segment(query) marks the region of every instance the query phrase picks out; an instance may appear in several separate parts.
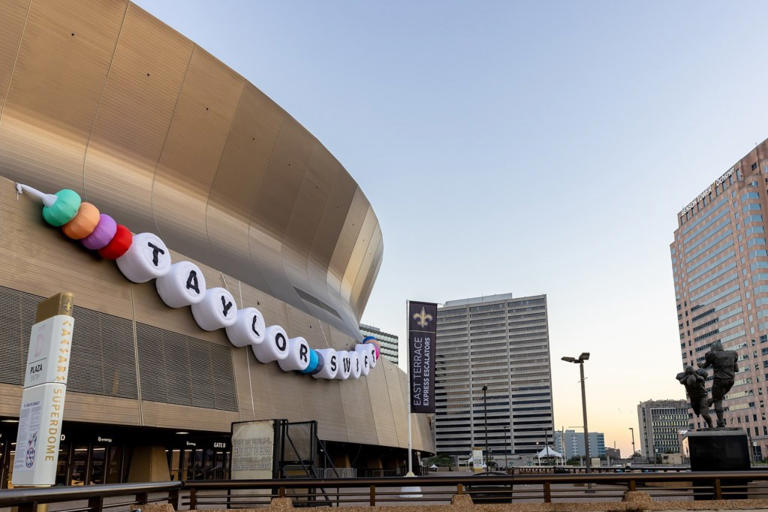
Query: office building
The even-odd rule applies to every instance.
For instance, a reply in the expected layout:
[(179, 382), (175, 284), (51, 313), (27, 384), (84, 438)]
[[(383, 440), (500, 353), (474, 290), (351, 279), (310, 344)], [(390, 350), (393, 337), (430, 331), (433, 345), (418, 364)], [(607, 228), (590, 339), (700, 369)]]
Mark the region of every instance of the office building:
[[(743, 428), (749, 432), (759, 458), (768, 453), (768, 423), (765, 406), (766, 386), (768, 379), (768, 247), (766, 243), (767, 214), (766, 189), (768, 185), (768, 140), (755, 147), (685, 206), (677, 215), (678, 226), (670, 246), (682, 364), (696, 367), (714, 341), (721, 341), (725, 349), (737, 351), (739, 355), (739, 370), (724, 403), (727, 426)], [(704, 422), (689, 410), (691, 427), (701, 427)], [(706, 389), (712, 388), (709, 380)]]
[[(382, 260), (383, 238), (374, 210), (356, 181), (314, 135), (245, 78), (187, 38), (127, 0), (87, 2), (64, 0), (52, 2), (2, 2), (0, 9), (0, 383), (0, 489), (12, 481), (12, 470), (58, 452), (57, 485), (117, 483), (128, 481), (229, 478), (232, 457), (231, 423), (272, 418), (317, 422), (317, 436), (338, 468), (403, 471), (408, 445), (406, 375), (384, 358), (364, 373), (318, 373), (320, 349), (351, 362), (365, 357), (358, 326)], [(61, 435), (46, 437), (45, 450), (31, 442), (15, 446), (30, 335), (38, 301), (64, 291), (74, 293), (74, 330), (64, 412)], [(433, 452), (428, 418), (414, 414), (414, 447), (421, 452)], [(17, 196), (16, 181), (57, 196), (46, 211), (30, 189)]]
[[(576, 457), (584, 457), (586, 454), (583, 431), (565, 430), (556, 431), (554, 435), (554, 448), (562, 454), (566, 460)], [(604, 433), (600, 432), (588, 432), (590, 457), (601, 457), (606, 454), (606, 450), (604, 437)]]
[(465, 456), (474, 448), (488, 448), (498, 461), (504, 454), (533, 455), (544, 444), (546, 435), (551, 441), (553, 424), (552, 393), (546, 295), (516, 298), (509, 294), (448, 301), (439, 309), (436, 354), (436, 393), (435, 440), (437, 453)]
[(667, 453), (680, 453), (680, 445), (679, 432), (688, 428), (689, 423), (688, 404), (687, 400), (649, 400), (639, 403), (637, 407), (641, 453), (647, 460), (652, 461), (656, 460), (656, 456)]
[(380, 347), (381, 355), (395, 365), (398, 365), (398, 355), (399, 343), (398, 336), (396, 335), (385, 332), (376, 327), (364, 324), (360, 324), (360, 331), (363, 337), (367, 336), (371, 336), (377, 339), (380, 343)]

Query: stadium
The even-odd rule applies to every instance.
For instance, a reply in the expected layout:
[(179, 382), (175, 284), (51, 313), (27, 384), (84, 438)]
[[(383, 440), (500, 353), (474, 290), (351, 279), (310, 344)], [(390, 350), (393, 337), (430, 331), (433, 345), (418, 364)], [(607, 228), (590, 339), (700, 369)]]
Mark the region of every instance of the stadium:
[[(313, 135), (256, 87), (194, 43), (129, 1), (109, 0), (104, 2), (0, 0), (0, 262), (0, 488), (8, 488), (14, 466), (15, 444), (30, 333), (39, 301), (61, 292), (73, 292), (75, 325), (55, 483), (71, 485), (174, 479), (221, 479), (231, 477), (233, 423), (278, 419), (309, 425), (304, 434), (313, 450), (346, 475), (402, 474), (408, 441), (407, 375), (371, 351), (374, 344), (364, 344), (358, 326), (382, 260), (383, 236), (371, 205), (353, 178)], [(431, 428), (424, 414), (413, 417), (413, 447), (418, 452), (433, 453)], [(154, 248), (149, 254), (162, 271), (141, 266), (140, 244)], [(198, 302), (173, 287), (172, 275), (202, 296)], [(338, 355), (340, 371), (328, 375), (332, 354)], [(252, 326), (260, 339), (250, 339), (240, 324)], [(223, 304), (221, 319), (213, 306)]]

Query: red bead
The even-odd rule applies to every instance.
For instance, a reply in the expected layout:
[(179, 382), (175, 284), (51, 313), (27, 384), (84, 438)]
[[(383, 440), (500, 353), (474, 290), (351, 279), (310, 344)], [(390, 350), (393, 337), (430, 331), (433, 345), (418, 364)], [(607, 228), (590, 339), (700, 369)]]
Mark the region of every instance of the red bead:
[(132, 243), (132, 239), (133, 235), (129, 229), (123, 225), (119, 224), (118, 223), (115, 235), (106, 247), (98, 251), (103, 258), (113, 260), (118, 258), (124, 254), (130, 247)]

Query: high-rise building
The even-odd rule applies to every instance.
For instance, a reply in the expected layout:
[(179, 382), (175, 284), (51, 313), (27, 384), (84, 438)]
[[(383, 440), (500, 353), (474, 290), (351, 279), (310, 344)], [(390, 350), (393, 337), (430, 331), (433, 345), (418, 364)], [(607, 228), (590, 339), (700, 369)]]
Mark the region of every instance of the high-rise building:
[(372, 336), (380, 342), (381, 350), (381, 355), (386, 359), (396, 365), (398, 364), (398, 349), (399, 345), (398, 336), (393, 334), (387, 333), (376, 327), (364, 324), (360, 324), (360, 330), (363, 336)]
[[(741, 427), (748, 431), (757, 451), (768, 453), (768, 424), (765, 406), (766, 382), (768, 378), (768, 247), (766, 243), (766, 187), (768, 183), (768, 141), (763, 141), (735, 164), (677, 214), (678, 222), (670, 248), (673, 271), (680, 344), (683, 365), (694, 366), (703, 359), (712, 342), (721, 341), (725, 349), (737, 351), (739, 371), (725, 401), (725, 418), (729, 427)], [(701, 427), (704, 422), (690, 411), (690, 427)], [(711, 389), (711, 379), (706, 386)]]
[(689, 420), (687, 400), (649, 400), (639, 403), (637, 407), (640, 433), (641, 454), (647, 459), (651, 461), (655, 460), (656, 456), (667, 453), (680, 453), (680, 445), (679, 432), (688, 428)]
[(493, 456), (535, 454), (538, 445), (543, 446), (546, 435), (551, 440), (553, 424), (553, 414), (546, 295), (515, 298), (510, 293), (491, 296), (450, 301), (438, 309), (438, 325), (436, 349), (436, 419), (435, 428), (436, 450), (439, 454), (467, 456), (473, 447), (485, 449), (487, 444)]
[[(586, 455), (583, 432), (572, 430), (562, 430), (554, 432), (554, 449), (562, 454), (566, 460), (575, 457), (582, 457)], [(606, 452), (604, 437), (604, 433), (600, 432), (588, 432), (590, 457), (602, 457)]]

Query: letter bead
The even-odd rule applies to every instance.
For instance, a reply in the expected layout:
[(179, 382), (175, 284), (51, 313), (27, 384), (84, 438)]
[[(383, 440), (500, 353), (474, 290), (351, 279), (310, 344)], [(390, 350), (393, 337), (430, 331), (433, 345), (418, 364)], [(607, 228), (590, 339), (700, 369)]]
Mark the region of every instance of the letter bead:
[(162, 276), (170, 270), (171, 260), (170, 252), (164, 243), (157, 235), (150, 233), (141, 233), (134, 236), (130, 248), (116, 260), (117, 265), (126, 278), (135, 283), (143, 283)]
[(359, 344), (355, 346), (355, 351), (360, 361), (361, 365), (361, 373), (364, 377), (368, 375), (371, 367), (370, 364), (370, 349), (368, 344)]
[(284, 359), (289, 356), (288, 343), (288, 337), (284, 329), (278, 325), (267, 326), (265, 333), (265, 339), (262, 343), (255, 345), (251, 345), (251, 349), (258, 360), (263, 363), (267, 363)]
[(359, 379), (362, 373), (362, 365), (363, 367), (362, 359), (356, 351), (350, 351), (349, 354), (352, 360), (351, 369), (351, 378)]
[(266, 330), (265, 321), (263, 316), (258, 309), (252, 307), (249, 307), (238, 310), (236, 322), (233, 325), (226, 328), (226, 334), (231, 344), (237, 347), (242, 347), (250, 345), (257, 345), (263, 343), (265, 339)]
[(338, 369), (335, 378), (338, 380), (347, 380), (352, 373), (352, 361), (351, 352), (345, 351), (337, 351), (338, 359)]
[(296, 337), (288, 340), (288, 355), (284, 359), (278, 360), (278, 364), (283, 371), (301, 371), (306, 369), (310, 363), (310, 347), (304, 337)]
[(155, 283), (159, 295), (166, 305), (173, 308), (177, 308), (199, 303), (204, 299), (206, 291), (206, 282), (205, 277), (200, 268), (190, 261), (180, 261), (171, 265), (169, 270), (165, 275), (158, 277)]
[(199, 327), (205, 330), (210, 331), (231, 326), (236, 322), (237, 316), (237, 308), (234, 298), (228, 290), (220, 287), (216, 287), (207, 290), (202, 301), (196, 304), (191, 305), (192, 314)]
[(324, 366), (316, 373), (312, 375), (313, 378), (331, 380), (335, 378), (339, 367), (338, 361), (339, 357), (337, 351), (332, 348), (327, 348), (323, 349), (317, 349), (318, 354), (324, 359)]

